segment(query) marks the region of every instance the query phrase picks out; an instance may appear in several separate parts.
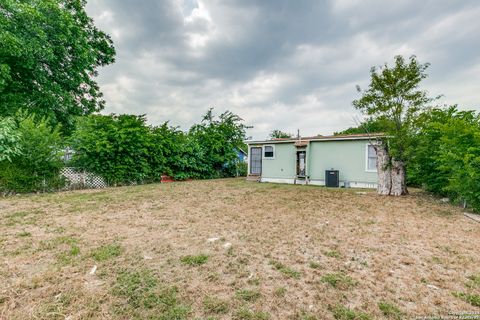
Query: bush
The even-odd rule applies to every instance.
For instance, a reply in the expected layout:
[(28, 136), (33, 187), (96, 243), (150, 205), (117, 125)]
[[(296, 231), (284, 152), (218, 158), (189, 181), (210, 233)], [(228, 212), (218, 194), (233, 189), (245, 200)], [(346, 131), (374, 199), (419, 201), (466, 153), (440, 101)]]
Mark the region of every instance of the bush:
[(59, 173), (63, 166), (63, 162), (61, 158), (61, 153), (62, 147), (59, 127), (52, 128), (47, 119), (36, 119), (32, 116), (28, 116), (20, 115), (20, 120), (16, 129), (19, 137), (18, 143), (20, 152), (12, 156), (10, 161), (6, 159), (0, 162), (0, 191), (4, 193), (13, 193), (48, 191), (56, 190), (64, 186), (65, 180), (60, 177)]
[(423, 187), (427, 190), (443, 196), (448, 196), (460, 204), (464, 201), (474, 209), (480, 211), (480, 186), (478, 182), (480, 178), (480, 115), (472, 111), (458, 111), (456, 106), (445, 109), (434, 109), (422, 116), (420, 129), (417, 136), (412, 159), (408, 172), (409, 183)]

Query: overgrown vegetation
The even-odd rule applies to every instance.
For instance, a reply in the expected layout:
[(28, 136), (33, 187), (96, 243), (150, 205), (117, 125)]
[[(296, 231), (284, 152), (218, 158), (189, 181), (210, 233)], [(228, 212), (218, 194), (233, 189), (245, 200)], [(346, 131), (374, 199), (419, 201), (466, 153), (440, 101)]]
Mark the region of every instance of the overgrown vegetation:
[(59, 127), (51, 127), (45, 118), (37, 119), (32, 115), (28, 115), (24, 113), (17, 113), (17, 123), (9, 121), (3, 124), (9, 132), (9, 134), (16, 138), (7, 140), (6, 145), (0, 147), (7, 151), (0, 163), (0, 193), (21, 192), (33, 192), (57, 190), (63, 186), (64, 182), (59, 173), (63, 165), (61, 157), (62, 144), (62, 140)]

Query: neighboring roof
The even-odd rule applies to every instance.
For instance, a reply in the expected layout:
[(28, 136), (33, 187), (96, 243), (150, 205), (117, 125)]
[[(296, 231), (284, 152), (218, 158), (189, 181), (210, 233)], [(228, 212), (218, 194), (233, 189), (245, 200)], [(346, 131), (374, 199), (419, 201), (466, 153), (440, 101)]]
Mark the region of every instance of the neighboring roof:
[(295, 143), (299, 144), (307, 143), (310, 141), (329, 141), (352, 140), (367, 140), (382, 137), (386, 135), (383, 133), (372, 133), (370, 134), (360, 134), (340, 135), (322, 136), (304, 137), (300, 137), (300, 139), (296, 138), (277, 138), (269, 140), (251, 141), (246, 141), (245, 144), (255, 144), (288, 143)]
[(248, 155), (247, 152), (245, 152), (242, 148), (238, 148), (236, 149), (245, 155)]

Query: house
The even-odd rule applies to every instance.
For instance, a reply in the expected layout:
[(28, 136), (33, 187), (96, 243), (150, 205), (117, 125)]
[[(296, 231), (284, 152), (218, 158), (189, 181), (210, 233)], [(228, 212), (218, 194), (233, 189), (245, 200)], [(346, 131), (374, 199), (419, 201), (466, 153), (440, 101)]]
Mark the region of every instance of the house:
[(237, 150), (237, 154), (238, 160), (239, 162), (243, 162), (247, 163), (248, 161), (248, 156), (247, 151), (246, 153), (243, 149), (239, 148)]
[(249, 158), (248, 165), (248, 179), (264, 182), (302, 184), (324, 185), (336, 187), (376, 188), (377, 184), (376, 152), (373, 145), (382, 134), (355, 134), (351, 135), (323, 136), (279, 139), (261, 141), (247, 141)]

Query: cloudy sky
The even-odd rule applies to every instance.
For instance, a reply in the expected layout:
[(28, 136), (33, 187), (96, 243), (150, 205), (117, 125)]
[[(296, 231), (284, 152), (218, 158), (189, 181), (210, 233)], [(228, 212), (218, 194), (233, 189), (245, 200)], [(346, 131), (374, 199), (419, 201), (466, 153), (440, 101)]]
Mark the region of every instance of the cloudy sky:
[(351, 101), (359, 96), (354, 86), (365, 87), (368, 83), (370, 66), (391, 62), (396, 54), (407, 56), (415, 54), (421, 62), (430, 62), (429, 77), (423, 85), (433, 95), (443, 94), (442, 103), (457, 103), (464, 109), (480, 109), (480, 1), (428, 0), (419, 1), (349, 0), (322, 1), (316, 0), (88, 0), (87, 10), (100, 28), (112, 36), (117, 50), (117, 63), (100, 70), (99, 82), (107, 102), (105, 113), (123, 113), (146, 114), (150, 124), (159, 124), (167, 120), (186, 129), (193, 123), (198, 122), (209, 107), (214, 107), (217, 113), (228, 109), (240, 115), (247, 124), (255, 126), (248, 133), (255, 139), (264, 139), (272, 129), (279, 129), (294, 133), (299, 129), (303, 135), (329, 134), (355, 124), (360, 115), (352, 108)]

